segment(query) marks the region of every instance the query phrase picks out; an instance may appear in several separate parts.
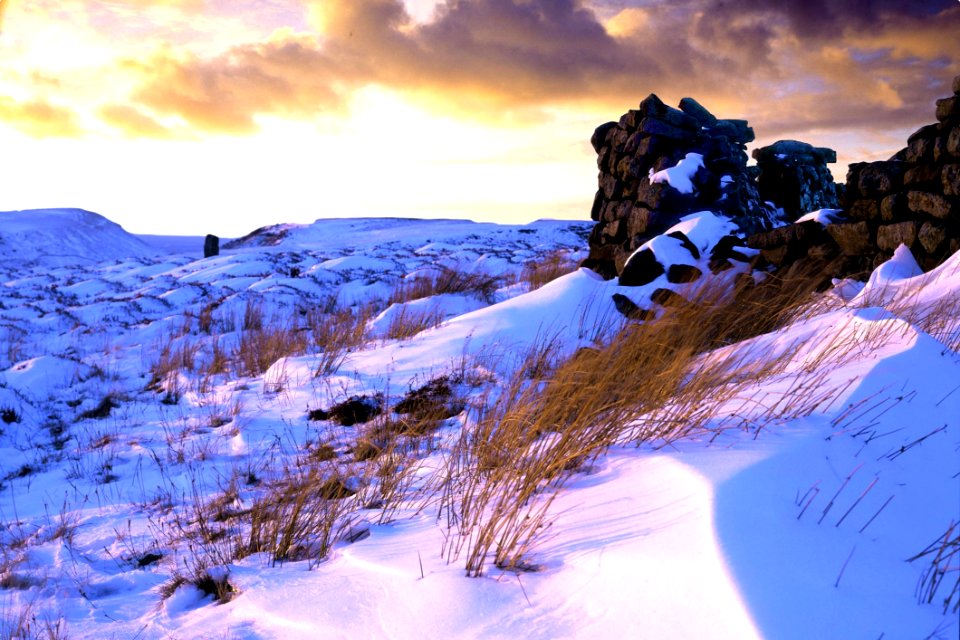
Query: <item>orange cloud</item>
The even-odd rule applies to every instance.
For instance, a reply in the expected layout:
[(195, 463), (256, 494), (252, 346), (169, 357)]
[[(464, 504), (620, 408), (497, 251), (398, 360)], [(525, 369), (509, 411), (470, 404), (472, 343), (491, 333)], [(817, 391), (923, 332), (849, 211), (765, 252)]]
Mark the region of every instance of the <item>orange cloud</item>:
[(143, 82), (133, 95), (135, 101), (158, 113), (178, 116), (195, 128), (218, 133), (243, 134), (257, 130), (255, 115), (264, 114), (300, 118), (341, 107), (343, 99), (335, 84), (343, 74), (343, 67), (338, 68), (328, 59), (311, 38), (289, 36), (258, 44), (237, 47), (218, 57), (206, 59), (193, 55), (178, 55), (166, 49), (160, 51), (147, 62), (126, 60), (125, 67), (141, 76)]
[(81, 135), (82, 131), (73, 112), (65, 108), (40, 100), (20, 102), (4, 97), (0, 97), (0, 121), (34, 138), (69, 137), (77, 137)]
[(259, 115), (306, 119), (344, 107), (353, 91), (372, 83), (398, 91), (438, 111), (504, 121), (534, 117), (545, 108), (601, 105), (615, 116), (653, 90), (672, 102), (687, 94), (734, 111), (717, 115), (750, 117), (756, 127), (780, 126), (788, 115), (811, 127), (870, 126), (923, 122), (933, 98), (943, 92), (930, 80), (948, 81), (946, 67), (960, 60), (960, 43), (944, 34), (960, 32), (960, 7), (944, 2), (911, 4), (877, 0), (871, 10), (854, 10), (845, 4), (811, 0), (802, 5), (771, 0), (680, 0), (626, 8), (604, 21), (581, 0), (446, 0), (427, 24), (413, 22), (400, 0), (303, 0), (319, 37), (283, 33), (262, 42), (238, 45), (213, 58), (162, 50), (153, 60), (131, 62), (141, 82), (130, 98), (142, 107), (165, 116), (178, 116), (196, 130), (233, 134), (255, 132)]
[(99, 109), (98, 113), (103, 121), (131, 137), (142, 137), (160, 139), (169, 139), (174, 137), (174, 132), (164, 126), (142, 111), (133, 107), (125, 105), (107, 105)]

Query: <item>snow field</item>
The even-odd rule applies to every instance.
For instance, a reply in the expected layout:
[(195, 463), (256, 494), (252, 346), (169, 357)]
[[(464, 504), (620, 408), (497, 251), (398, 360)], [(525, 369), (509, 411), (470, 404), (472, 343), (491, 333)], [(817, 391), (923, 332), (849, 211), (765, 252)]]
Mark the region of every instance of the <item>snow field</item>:
[[(641, 301), (663, 282), (627, 289), (579, 269), (536, 288), (518, 277), (530, 261), (565, 252), (574, 263), (587, 225), (540, 223), (517, 229), (449, 221), (323, 221), (311, 226), (284, 225), (209, 260), (166, 254), (106, 257), (67, 266), (45, 260), (0, 262), (0, 408), (10, 409), (0, 427), (1, 615), (7, 628), (61, 624), (71, 637), (400, 638), (416, 636), (574, 638), (597, 637), (950, 637), (957, 629), (947, 582), (929, 603), (918, 595), (931, 560), (908, 561), (946, 533), (957, 516), (960, 391), (956, 306), (960, 260), (920, 275), (901, 251), (865, 284), (841, 282), (811, 307), (796, 308), (788, 325), (767, 333), (760, 319), (709, 308), (665, 310), (657, 333), (626, 329), (610, 298), (616, 292)], [(383, 412), (368, 421), (342, 425), (321, 413), (354, 396), (365, 396)], [(493, 278), (497, 288), (446, 293), (435, 286), (442, 269)], [(697, 246), (728, 230), (706, 215), (683, 223)], [(430, 319), (414, 329), (390, 334), (405, 309)], [(411, 297), (414, 282), (429, 296)], [(391, 410), (406, 399), (410, 413)]]

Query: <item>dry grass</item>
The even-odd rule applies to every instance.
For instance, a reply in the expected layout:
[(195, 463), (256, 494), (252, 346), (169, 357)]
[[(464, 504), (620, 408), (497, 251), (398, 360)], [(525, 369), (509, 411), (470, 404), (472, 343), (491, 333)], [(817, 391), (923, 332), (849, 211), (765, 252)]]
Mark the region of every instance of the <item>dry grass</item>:
[[(549, 525), (548, 511), (559, 489), (579, 470), (587, 467), (613, 444), (632, 442), (663, 443), (720, 428), (710, 422), (721, 405), (749, 397), (759, 381), (783, 374), (785, 358), (773, 359), (717, 348), (764, 333), (807, 312), (818, 278), (797, 274), (785, 279), (770, 278), (760, 286), (741, 287), (734, 304), (702, 290), (690, 296), (695, 302), (669, 307), (657, 320), (630, 325), (607, 346), (581, 350), (539, 380), (523, 375), (524, 370), (542, 371), (551, 358), (549, 341), (528, 355), (530, 362), (498, 395), (477, 412), (448, 457), (439, 486), (434, 488), (439, 497), (439, 513), (453, 533), (443, 549), (450, 561), (465, 555), (467, 575), (480, 576), (489, 562), (508, 570), (530, 569), (530, 550)], [(798, 371), (775, 400), (754, 397), (750, 415), (762, 419), (751, 427), (760, 429), (767, 421), (807, 414), (831, 401), (840, 390), (823, 390), (811, 395), (818, 381), (810, 371)], [(749, 424), (742, 418), (722, 425), (743, 427)]]
[(341, 534), (348, 530), (352, 521), (353, 501), (349, 500), (355, 493), (348, 485), (339, 467), (334, 462), (318, 462), (307, 457), (306, 464), (291, 469), (263, 495), (254, 502), (250, 510), (249, 535), (241, 551), (243, 555), (254, 553), (268, 553), (274, 562), (291, 561), (308, 559), (314, 562), (324, 560)]
[(266, 324), (259, 322), (252, 324), (250, 329), (241, 329), (237, 343), (231, 355), (237, 374), (243, 376), (257, 376), (266, 372), (272, 364), (285, 357), (301, 355), (306, 352), (308, 344), (306, 335), (300, 331), (292, 320), (276, 318)]
[(960, 613), (960, 524), (952, 521), (945, 532), (925, 549), (909, 560), (911, 562), (922, 560), (928, 562), (917, 585), (917, 598), (922, 603), (932, 603), (938, 598), (942, 599), (944, 615), (951, 612), (955, 615)]
[(576, 262), (570, 259), (569, 252), (558, 250), (549, 253), (540, 259), (526, 263), (520, 274), (520, 281), (527, 283), (530, 291), (535, 290), (560, 277), (576, 270), (578, 266)]
[(328, 309), (310, 309), (306, 316), (306, 324), (311, 337), (311, 347), (318, 352), (319, 362), (316, 371), (318, 376), (332, 373), (337, 370), (349, 353), (368, 341), (367, 324), (373, 316), (375, 308), (371, 305), (363, 305), (352, 308), (340, 308), (330, 304)]
[(471, 273), (445, 267), (438, 267), (435, 272), (425, 275), (417, 275), (412, 278), (401, 281), (391, 294), (387, 303), (402, 303), (437, 295), (446, 294), (463, 294), (470, 295), (489, 303), (493, 303), (493, 297), (501, 282), (497, 277), (481, 273)]
[(387, 339), (400, 340), (408, 339), (426, 330), (437, 326), (443, 322), (444, 318), (442, 311), (435, 309), (416, 309), (403, 305), (392, 317), (385, 334)]

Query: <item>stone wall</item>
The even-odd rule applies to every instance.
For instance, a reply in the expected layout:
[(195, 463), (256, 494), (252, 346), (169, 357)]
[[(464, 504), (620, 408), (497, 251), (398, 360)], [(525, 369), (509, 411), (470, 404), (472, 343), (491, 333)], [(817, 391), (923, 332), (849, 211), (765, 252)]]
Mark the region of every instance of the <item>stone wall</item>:
[(922, 127), (908, 138), (907, 146), (887, 161), (851, 164), (848, 171), (843, 202), (844, 214), (826, 225), (808, 222), (762, 232), (747, 238), (748, 246), (761, 250), (760, 268), (781, 267), (799, 262), (823, 262), (831, 276), (837, 277), (862, 275), (889, 258), (901, 243), (907, 246), (923, 269), (928, 270), (938, 265), (960, 248), (960, 75), (953, 79), (953, 96), (936, 101), (936, 123)]
[[(610, 278), (621, 274), (628, 257), (644, 242), (675, 224), (682, 215), (708, 209), (733, 218), (744, 234), (771, 228), (775, 223), (788, 221), (807, 206), (835, 206), (837, 194), (825, 163), (835, 161), (835, 152), (794, 141), (782, 141), (754, 152), (759, 166), (747, 167), (746, 144), (754, 140), (754, 133), (745, 120), (720, 120), (692, 98), (683, 98), (676, 109), (666, 105), (653, 93), (617, 121), (599, 126), (590, 141), (598, 155), (599, 186), (590, 215), (596, 223), (590, 238), (590, 254), (584, 265)], [(679, 189), (654, 175), (683, 161), (699, 167), (691, 174), (690, 189)]]

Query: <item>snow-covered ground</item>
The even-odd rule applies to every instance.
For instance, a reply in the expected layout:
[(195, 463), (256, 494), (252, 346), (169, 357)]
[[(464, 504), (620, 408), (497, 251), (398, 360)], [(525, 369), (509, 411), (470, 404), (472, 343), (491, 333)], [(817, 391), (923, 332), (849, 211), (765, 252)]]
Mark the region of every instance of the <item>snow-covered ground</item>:
[[(947, 571), (931, 602), (918, 596), (933, 556), (913, 560), (960, 520), (960, 254), (924, 275), (902, 249), (864, 284), (844, 282), (823, 295), (823, 308), (781, 330), (723, 350), (781, 360), (779, 373), (713, 406), (707, 432), (662, 446), (623, 442), (570, 479), (549, 506), (549, 530), (530, 553), (531, 571), (504, 571), (489, 563), (480, 578), (466, 578), (464, 560), (450, 555), (455, 530), (430, 496), (457, 440), (477, 421), (474, 409), (515, 374), (526, 356), (549, 344), (559, 358), (612, 335), (624, 321), (611, 297), (618, 292), (645, 308), (654, 289), (672, 287), (663, 276), (643, 287), (625, 288), (581, 268), (533, 290), (529, 265), (583, 259), (590, 224), (546, 221), (520, 226), (418, 220), (329, 220), (268, 228), (232, 243), (217, 257), (202, 259), (202, 239), (138, 239), (93, 213), (59, 210), (0, 214), (0, 638), (27, 627), (40, 638), (51, 624), (70, 638), (803, 638), (949, 638), (958, 635), (955, 604), (943, 605), (960, 573), (957, 555), (939, 565)], [(355, 396), (382, 397), (389, 408), (412, 390), (447, 376), (460, 402), (424, 447), (402, 461), (410, 467), (392, 510), (384, 509), (385, 463), (361, 459), (357, 443), (366, 425), (340, 425), (315, 412)], [(282, 562), (265, 553), (236, 553), (235, 539), (246, 538), (256, 501), (322, 451), (330, 453), (316, 469), (336, 469), (352, 496), (324, 501), (337, 516), (332, 549), (324, 558), (310, 539)], [(690, 263), (707, 273), (708, 249), (730, 226), (704, 213), (677, 225), (703, 256), (695, 259), (674, 237), (661, 236), (647, 244), (661, 262)], [(285, 327), (285, 340), (300, 347), (254, 371), (237, 366), (240, 345), (261, 327)], [(311, 339), (317, 317), (346, 334), (351, 316), (365, 323), (366, 340), (330, 362)], [(403, 288), (452, 273), (477, 288), (412, 300)], [(807, 411), (776, 411), (777, 401), (811, 380), (803, 393), (828, 399)], [(189, 581), (202, 574), (225, 579), (231, 590), (222, 605)], [(403, 339), (389, 337), (402, 318), (428, 318), (424, 330)], [(717, 279), (718, 287), (732, 281), (735, 268)]]

